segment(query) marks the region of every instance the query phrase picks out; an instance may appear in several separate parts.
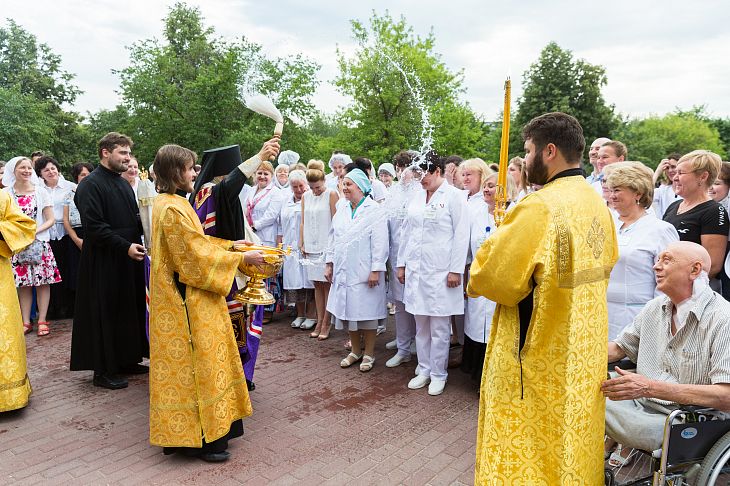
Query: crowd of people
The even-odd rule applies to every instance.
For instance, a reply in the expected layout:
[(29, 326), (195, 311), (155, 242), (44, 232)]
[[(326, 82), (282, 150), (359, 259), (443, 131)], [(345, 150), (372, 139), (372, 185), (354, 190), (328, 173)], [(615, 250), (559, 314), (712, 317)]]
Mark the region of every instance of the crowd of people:
[[(730, 386), (729, 305), (730, 293), (729, 220), (730, 164), (706, 149), (666, 156), (654, 170), (631, 159), (625, 144), (602, 137), (591, 143), (588, 153), (592, 172), (587, 175), (579, 166), (583, 150), (572, 124), (571, 139), (543, 140), (555, 133), (537, 124), (526, 130), (526, 157), (508, 161), (506, 229), (496, 227), (497, 167), (480, 159), (403, 150), (376, 167), (369, 159), (335, 151), (327, 162), (311, 159), (305, 166), (291, 149), (281, 152), (277, 137), (266, 142), (259, 153), (243, 162), (238, 145), (205, 151), (199, 166), (196, 153), (175, 145), (164, 145), (142, 177), (130, 137), (111, 132), (99, 142), (100, 164), (76, 163), (65, 180), (58, 160), (40, 153), (16, 157), (4, 164), (0, 205), (0, 277), (4, 285), (0, 310), (9, 309), (3, 328), (11, 328), (18, 374), (0, 377), (0, 411), (25, 407), (31, 391), (25, 368), (24, 333), (50, 334), (50, 320), (73, 318), (71, 370), (94, 370), (93, 385), (111, 389), (127, 387), (126, 374), (149, 372), (142, 359), (150, 356), (151, 441), (169, 453), (193, 451), (207, 461), (226, 460), (227, 440), (243, 433), (240, 420), (252, 412), (249, 399), (262, 325), (284, 311), (292, 317), (291, 327), (320, 342), (346, 330), (341, 367), (367, 372), (376, 367), (375, 350), (390, 315), (394, 315), (395, 339), (382, 345), (396, 353), (384, 364), (390, 369), (416, 360), (415, 376), (403, 385), (412, 391), (426, 387), (432, 397), (444, 393), (450, 369), (461, 368), (481, 393), (484, 425), (496, 426), (503, 412), (494, 395), (515, 378), (524, 398), (531, 390), (530, 347), (553, 345), (560, 332), (541, 341), (531, 322), (554, 311), (543, 304), (546, 294), (560, 303), (564, 295), (540, 286), (549, 271), (557, 289), (606, 283), (594, 304), (606, 314), (608, 334), (599, 334), (611, 359), (629, 356), (646, 379), (689, 385)], [(630, 447), (656, 448), (656, 426), (637, 445), (625, 433), (645, 416), (663, 412), (677, 401), (674, 390), (631, 396), (633, 409), (609, 407), (607, 414), (608, 454), (613, 464), (626, 464)], [(248, 309), (233, 297), (244, 284), (240, 271), (245, 263), (261, 264), (261, 251), (231, 251), (250, 244), (291, 247), (280, 274), (265, 282), (276, 303)], [(568, 227), (586, 219), (586, 233), (555, 234), (558, 256), (521, 268), (549, 249), (537, 246), (552, 228), (532, 226), (543, 216)], [(149, 228), (144, 228), (140, 190), (148, 172), (157, 191)], [(656, 361), (678, 338), (700, 347), (665, 368)], [(603, 384), (604, 395), (621, 400), (627, 374), (621, 372)], [(563, 247), (595, 259), (582, 270), (565, 261)], [(503, 367), (515, 365), (519, 373), (487, 367), (492, 353), (505, 353)], [(687, 336), (709, 319), (713, 328), (698, 341)], [(668, 330), (661, 319), (670, 301), (676, 319)], [(718, 407), (729, 406), (728, 399), (709, 400), (702, 394), (688, 396)], [(682, 365), (698, 355), (708, 357), (689, 374)], [(195, 391), (211, 399), (201, 411), (195, 407)], [(488, 474), (478, 455), (477, 474)], [(549, 172), (556, 155), (561, 172)], [(516, 344), (516, 362), (506, 356)], [(17, 289), (17, 299), (8, 290), (8, 281)], [(503, 329), (516, 328), (516, 341)], [(713, 311), (703, 314), (699, 307), (710, 305)], [(566, 310), (580, 304), (564, 300)], [(517, 238), (496, 237), (511, 231)]]

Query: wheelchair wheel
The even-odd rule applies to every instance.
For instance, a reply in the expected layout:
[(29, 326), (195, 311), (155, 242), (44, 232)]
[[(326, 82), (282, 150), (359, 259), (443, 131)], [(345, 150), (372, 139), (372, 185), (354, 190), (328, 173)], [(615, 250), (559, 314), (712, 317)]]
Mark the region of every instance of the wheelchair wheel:
[(724, 482), (718, 484), (728, 484), (730, 481), (730, 432), (728, 432), (712, 447), (703, 461), (695, 484), (698, 486), (713, 486), (717, 483), (718, 479), (722, 476)]

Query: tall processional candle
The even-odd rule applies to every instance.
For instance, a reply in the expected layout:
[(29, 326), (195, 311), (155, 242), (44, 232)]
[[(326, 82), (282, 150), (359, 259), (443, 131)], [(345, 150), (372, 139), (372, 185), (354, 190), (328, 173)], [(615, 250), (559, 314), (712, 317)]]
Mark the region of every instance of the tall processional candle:
[(511, 84), (509, 76), (505, 82), (504, 106), (499, 166), (495, 199), (495, 203), (494, 216), (496, 225), (499, 226), (504, 219), (506, 213), (507, 199), (507, 173), (509, 142), (510, 118)]

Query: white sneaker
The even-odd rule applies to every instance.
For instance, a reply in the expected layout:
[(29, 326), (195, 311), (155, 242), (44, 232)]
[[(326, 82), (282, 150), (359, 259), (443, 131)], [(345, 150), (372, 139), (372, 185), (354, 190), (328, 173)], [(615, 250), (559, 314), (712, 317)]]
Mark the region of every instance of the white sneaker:
[(444, 390), (447, 380), (441, 380), (433, 379), (430, 384), (428, 388), (429, 395), (434, 396), (440, 395)]
[(306, 319), (298, 326), (302, 329), (309, 330), (313, 328), (314, 328), (317, 323), (317, 319)]
[(376, 336), (383, 334), (386, 330), (386, 328), (384, 327), (378, 327), (376, 332)]
[(299, 328), (304, 321), (306, 319), (303, 317), (297, 317), (296, 319), (291, 322), (291, 327), (294, 328)]
[(430, 377), (423, 375), (419, 375), (414, 378), (410, 380), (408, 384), (408, 388), (413, 390), (422, 388), (427, 385), (430, 381)]
[(389, 314), (390, 315), (395, 315), (396, 311), (396, 309), (395, 304), (391, 303), (388, 303), (387, 306)]
[(393, 368), (398, 366), (403, 363), (405, 363), (411, 361), (411, 356), (405, 357), (399, 354), (396, 354), (385, 363), (386, 367)]
[(385, 348), (389, 350), (393, 350), (397, 348), (397, 342), (395, 339), (391, 341), (387, 343), (386, 342)]

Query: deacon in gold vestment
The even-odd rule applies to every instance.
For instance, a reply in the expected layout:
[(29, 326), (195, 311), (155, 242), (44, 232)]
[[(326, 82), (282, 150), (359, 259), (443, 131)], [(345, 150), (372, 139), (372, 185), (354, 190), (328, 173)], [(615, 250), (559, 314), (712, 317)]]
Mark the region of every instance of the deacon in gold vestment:
[(0, 190), (0, 412), (20, 409), (27, 405), (31, 391), (31, 386), (27, 376), (26, 359), (26, 346), (19, 303), (10, 260), (11, 255), (32, 243), (35, 237), (36, 227), (35, 221), (27, 216), (20, 210), (6, 191)]
[(236, 434), (231, 425), (253, 413), (235, 338), (231, 328), (226, 302), (237, 268), (255, 252), (238, 253), (227, 251), (232, 246), (230, 241), (205, 235), (197, 215), (184, 195), (192, 190), (194, 153), (177, 145), (165, 145), (158, 151), (154, 164), (159, 194), (153, 205), (152, 263), (150, 287), (150, 443), (168, 448), (200, 448), (222, 439), (224, 446), (212, 452), (225, 454), (207, 460), (218, 461), (227, 459), (227, 439), (242, 434), (242, 426)]
[(528, 181), (545, 186), (521, 200), (507, 215), (503, 223), (478, 251), (470, 271), (469, 296), (481, 295), (497, 303), (486, 354), (481, 386), (475, 478), (477, 485), (602, 485), (603, 479), (604, 399), (599, 388), (607, 373), (607, 281), (618, 254), (612, 218), (604, 202), (584, 179), (579, 165), (585, 142), (580, 124), (571, 116), (552, 112), (532, 120), (524, 129)]

